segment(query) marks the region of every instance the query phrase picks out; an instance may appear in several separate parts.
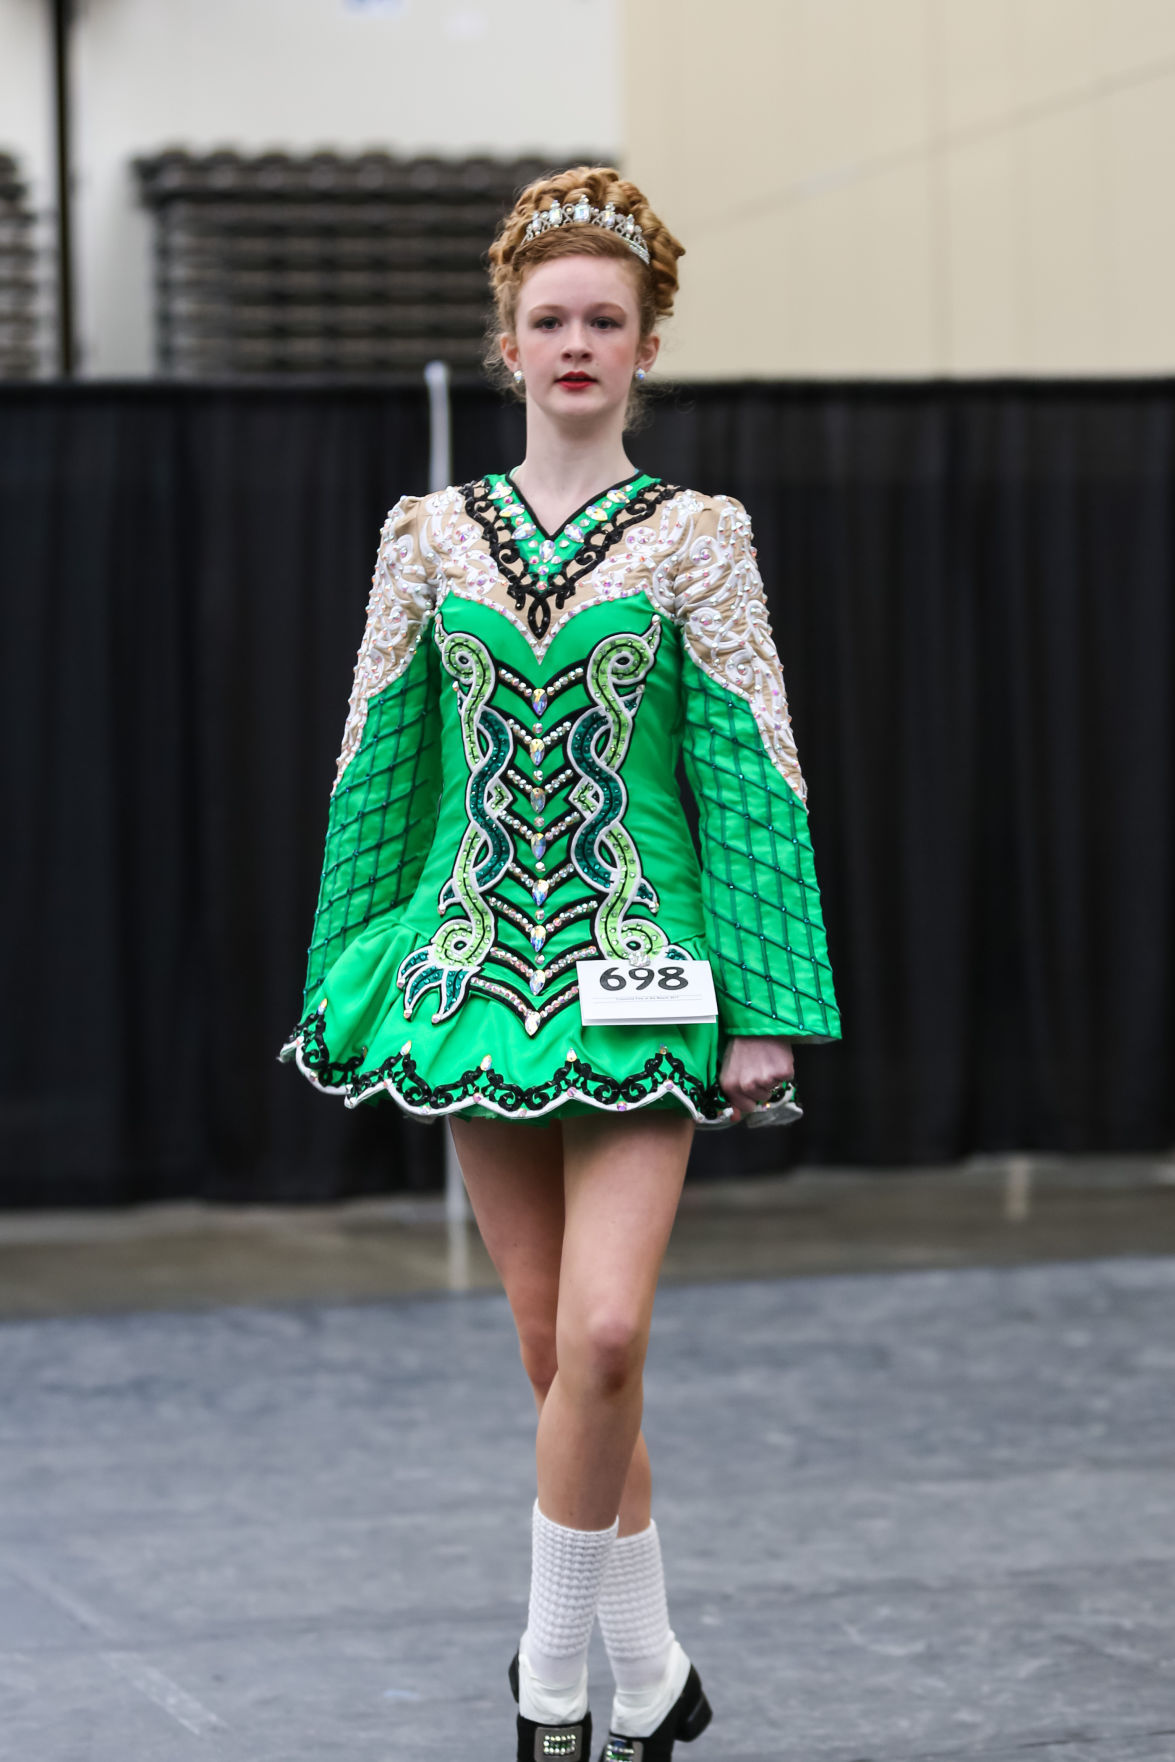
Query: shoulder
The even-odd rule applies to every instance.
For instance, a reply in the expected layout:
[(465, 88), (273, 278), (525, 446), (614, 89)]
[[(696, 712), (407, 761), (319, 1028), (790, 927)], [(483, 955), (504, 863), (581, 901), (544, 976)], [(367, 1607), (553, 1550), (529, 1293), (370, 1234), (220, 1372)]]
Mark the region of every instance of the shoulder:
[(437, 531), (452, 517), (465, 511), (465, 486), (449, 486), (443, 489), (421, 495), (402, 495), (389, 510), (385, 518), (381, 535), (381, 548), (396, 547), (405, 557), (412, 550), (420, 547), (427, 533)]
[(720, 526), (750, 526), (750, 517), (743, 503), (733, 496), (721, 493), (709, 493), (690, 487), (675, 488), (671, 505), (694, 523), (714, 529)]
[(678, 490), (671, 504), (684, 549), (691, 560), (705, 566), (717, 561), (732, 561), (737, 553), (754, 552), (753, 533), (750, 515), (741, 501), (731, 495), (706, 493), (692, 488)]

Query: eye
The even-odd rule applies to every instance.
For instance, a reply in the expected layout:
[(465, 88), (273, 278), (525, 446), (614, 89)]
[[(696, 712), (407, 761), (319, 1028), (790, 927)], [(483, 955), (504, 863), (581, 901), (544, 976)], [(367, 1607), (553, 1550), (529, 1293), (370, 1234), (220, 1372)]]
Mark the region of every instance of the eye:
[(620, 322), (611, 316), (600, 315), (593, 321), (597, 326), (601, 326), (608, 329), (620, 328)]
[(556, 327), (558, 321), (553, 315), (547, 315), (539, 318), (534, 321), (534, 328), (542, 330), (550, 330)]

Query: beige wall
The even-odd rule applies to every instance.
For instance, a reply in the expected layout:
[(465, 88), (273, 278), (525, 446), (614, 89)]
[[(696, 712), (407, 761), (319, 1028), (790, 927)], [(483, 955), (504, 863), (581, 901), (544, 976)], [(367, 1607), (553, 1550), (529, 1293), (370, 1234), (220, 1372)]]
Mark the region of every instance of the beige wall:
[(677, 318), (667, 336), (666, 368), (683, 375), (854, 375), (1142, 373), (1175, 371), (1175, 0), (722, 0), (626, 0), (625, 163), (688, 248)]

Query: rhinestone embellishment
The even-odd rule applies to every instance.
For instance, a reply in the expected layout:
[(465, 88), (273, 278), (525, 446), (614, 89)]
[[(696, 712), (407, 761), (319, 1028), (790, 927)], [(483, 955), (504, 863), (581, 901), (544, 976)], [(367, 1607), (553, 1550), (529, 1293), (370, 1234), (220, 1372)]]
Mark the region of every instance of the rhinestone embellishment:
[(556, 1757), (579, 1758), (581, 1754), (581, 1728), (577, 1726), (569, 1730), (562, 1731), (549, 1729), (542, 1733), (540, 1755), (544, 1757)]

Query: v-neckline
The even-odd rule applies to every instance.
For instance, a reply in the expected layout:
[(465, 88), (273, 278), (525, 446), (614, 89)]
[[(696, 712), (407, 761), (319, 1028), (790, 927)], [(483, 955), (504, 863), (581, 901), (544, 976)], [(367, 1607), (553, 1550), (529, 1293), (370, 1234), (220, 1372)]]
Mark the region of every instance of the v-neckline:
[[(654, 509), (679, 490), (643, 471), (597, 494), (566, 520), (553, 537), (546, 532), (509, 473), (490, 474), (463, 487), (466, 512), (480, 527), (508, 595), (520, 611), (525, 610), (527, 626), (535, 638), (543, 641), (550, 627), (552, 605), (557, 612), (575, 591), (577, 582), (594, 569), (632, 526), (648, 519)], [(592, 523), (585, 531), (576, 526), (586, 517)]]
[[(532, 505), (517, 483), (512, 470), (505, 473), (504, 477), (516, 499), (522, 504), (543, 540), (557, 543), (567, 529), (591, 508), (601, 503), (614, 492), (628, 487), (647, 477), (647, 473), (640, 470), (634, 471), (627, 477), (590, 496), (553, 531), (548, 531), (539, 519)], [(657, 479), (651, 477), (650, 482), (656, 483)]]

